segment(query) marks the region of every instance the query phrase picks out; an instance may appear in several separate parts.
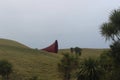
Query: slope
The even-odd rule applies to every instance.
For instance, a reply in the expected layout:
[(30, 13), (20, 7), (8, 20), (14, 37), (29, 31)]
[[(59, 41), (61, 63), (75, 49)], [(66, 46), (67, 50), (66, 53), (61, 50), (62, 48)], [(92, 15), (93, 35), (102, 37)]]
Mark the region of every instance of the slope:
[[(61, 80), (59, 76), (58, 70), (57, 69), (57, 65), (60, 60), (62, 56), (61, 54), (64, 53), (68, 53), (66, 52), (70, 53), (70, 50), (69, 49), (65, 49), (59, 50), (59, 53), (58, 54), (54, 54), (42, 51), (36, 49), (32, 49), (18, 42), (11, 40), (4, 39), (0, 39), (0, 60), (6, 60), (10, 61), (13, 65), (13, 70), (14, 70), (12, 75), (11, 76), (12, 79), (10, 80), (30, 80), (31, 77), (37, 76), (39, 79), (40, 80)], [(92, 57), (96, 57), (96, 58), (100, 56), (101, 53), (105, 50), (107, 49), (84, 49), (83, 48), (81, 57), (84, 58)]]
[(57, 64), (61, 56), (57, 54), (48, 54), (47, 52), (41, 51), (27, 47), (22, 44), (15, 41), (4, 39), (0, 39), (0, 60), (6, 60), (10, 61), (13, 65), (14, 73), (10, 76), (14, 79), (11, 80), (30, 80), (28, 79), (34, 76), (39, 76), (37, 77), (41, 80), (59, 80), (57, 70)]
[(23, 48), (29, 48), (29, 47), (18, 42), (12, 40), (4, 39), (1, 38), (0, 41), (0, 46), (10, 46)]

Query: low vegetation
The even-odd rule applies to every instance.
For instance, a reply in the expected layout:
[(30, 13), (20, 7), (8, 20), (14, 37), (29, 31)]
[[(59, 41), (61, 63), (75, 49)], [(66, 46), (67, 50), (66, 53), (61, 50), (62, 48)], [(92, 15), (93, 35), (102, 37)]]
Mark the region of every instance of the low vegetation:
[(12, 64), (7, 61), (3, 60), (1, 60), (0, 63), (0, 74), (2, 78), (2, 80), (9, 80), (9, 77), (13, 70), (12, 69)]
[(75, 55), (72, 54), (72, 55), (68, 53), (67, 54), (63, 54), (63, 57), (58, 65), (58, 70), (60, 73), (60, 77), (64, 80), (71, 80), (72, 76), (73, 74), (74, 76), (75, 69), (76, 71), (79, 65), (79, 58)]
[[(23, 45), (22, 45), (19, 43), (15, 42), (11, 40), (2, 39), (1, 41), (0, 39), (0, 60), (8, 60), (13, 66), (13, 73), (11, 74), (10, 75), (11, 80), (28, 80), (32, 78), (34, 78), (34, 76), (38, 78), (38, 80), (61, 80), (60, 75), (59, 77), (59, 73), (57, 69), (57, 65), (60, 61), (60, 59), (61, 59), (63, 55), (61, 54), (68, 52), (70, 52), (70, 49), (64, 49), (66, 50), (61, 49), (58, 54), (50, 53), (38, 50), (39, 49), (32, 49)], [(82, 58), (85, 58), (95, 56), (96, 58), (100, 56), (100, 55), (104, 49), (82, 49)], [(4, 43), (4, 44), (1, 42), (2, 40)], [(11, 44), (8, 43), (12, 43), (13, 44)], [(9, 45), (8, 45), (6, 44), (10, 44)]]

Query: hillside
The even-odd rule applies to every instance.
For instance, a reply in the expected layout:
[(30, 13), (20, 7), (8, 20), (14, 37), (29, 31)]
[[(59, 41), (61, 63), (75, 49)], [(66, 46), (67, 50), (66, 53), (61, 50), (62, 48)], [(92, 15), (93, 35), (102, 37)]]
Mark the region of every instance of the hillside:
[[(34, 76), (38, 76), (40, 80), (62, 80), (59, 78), (59, 74), (57, 70), (57, 65), (60, 60), (62, 56), (61, 54), (63, 53), (70, 52), (70, 50), (69, 49), (59, 50), (59, 54), (49, 53), (42, 51), (34, 49), (32, 49), (18, 42), (10, 40), (4, 39), (0, 39), (0, 60), (6, 60), (10, 61), (13, 65), (14, 73), (11, 75), (14, 79), (11, 80), (30, 80), (28, 79)], [(84, 58), (91, 57), (97, 57), (101, 54), (104, 49), (83, 49), (82, 53), (82, 57)]]
[(0, 46), (9, 46), (13, 47), (11, 46), (16, 47), (25, 48), (29, 48), (29, 47), (18, 42), (12, 40), (4, 39), (0, 38)]
[(35, 76), (39, 76), (40, 80), (54, 80), (52, 79), (56, 80), (59, 80), (57, 74), (58, 76), (57, 71), (57, 64), (60, 58), (61, 57), (55, 54), (49, 54), (43, 51), (35, 50), (36, 49), (31, 49), (27, 47), (22, 44), (15, 41), (3, 39), (0, 39), (0, 60), (7, 60), (11, 62), (13, 64), (14, 74), (11, 75), (18, 78), (15, 80), (28, 80), (30, 77)]

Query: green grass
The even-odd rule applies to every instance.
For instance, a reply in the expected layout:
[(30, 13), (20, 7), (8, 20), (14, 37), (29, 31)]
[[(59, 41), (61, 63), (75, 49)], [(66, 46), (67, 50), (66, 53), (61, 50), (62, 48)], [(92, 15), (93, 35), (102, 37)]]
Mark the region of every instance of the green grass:
[(0, 38), (0, 45), (9, 46), (19, 47), (24, 48), (29, 48), (29, 47), (18, 42), (12, 40), (4, 39)]
[[(39, 80), (62, 80), (59, 78), (59, 74), (57, 70), (57, 65), (59, 62), (62, 56), (61, 54), (64, 53), (70, 52), (70, 50), (69, 49), (59, 50), (59, 53), (57, 54), (52, 53), (48, 53), (43, 51), (32, 49), (22, 44), (15, 41), (3, 39), (0, 39), (0, 60), (7, 60), (13, 64), (14, 73), (11, 75), (18, 80), (28, 80), (33, 76), (38, 76)], [(96, 57), (97, 59), (104, 49), (83, 49), (81, 58)], [(14, 80), (13, 78), (12, 80)]]
[[(102, 52), (106, 51), (107, 50), (109, 49), (97, 49), (87, 48), (83, 48), (82, 51), (81, 58), (87, 58), (91, 57), (94, 58), (98, 58)], [(62, 49), (58, 52), (61, 53), (70, 53), (70, 50), (68, 49)], [(74, 52), (73, 54), (75, 54)]]
[(11, 40), (1, 39), (0, 42), (0, 60), (7, 60), (13, 64), (14, 74), (15, 72), (14, 76), (15, 75), (20, 79), (15, 79), (18, 80), (27, 80), (31, 77), (33, 76), (37, 76), (40, 78), (38, 79), (45, 80), (54, 80), (52, 79), (57, 80), (57, 79), (59, 80), (58, 75), (57, 68), (57, 64), (60, 58), (61, 57), (57, 54), (53, 54), (49, 53), (49, 54), (43, 51), (35, 50), (36, 49), (31, 49), (25, 46), (24, 45), (17, 42)]

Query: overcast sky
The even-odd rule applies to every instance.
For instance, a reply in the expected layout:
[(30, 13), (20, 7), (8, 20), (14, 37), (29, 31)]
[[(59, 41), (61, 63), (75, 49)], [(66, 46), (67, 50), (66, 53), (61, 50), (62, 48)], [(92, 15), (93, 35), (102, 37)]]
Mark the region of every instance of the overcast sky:
[(59, 48), (68, 48), (77, 46), (83, 48), (107, 48), (109, 45), (109, 43), (106, 43), (103, 37), (101, 37), (100, 32), (100, 25), (104, 22), (108, 21), (108, 18), (112, 10), (120, 8), (120, 0), (0, 0), (0, 38), (5, 38), (14, 40), (22, 43), (30, 47), (35, 48), (43, 48), (54, 42), (56, 40), (58, 40), (59, 44)]

